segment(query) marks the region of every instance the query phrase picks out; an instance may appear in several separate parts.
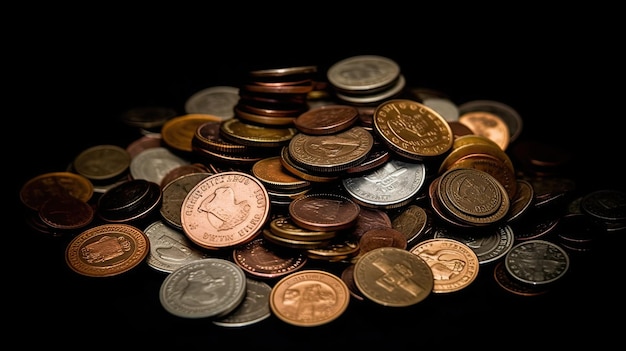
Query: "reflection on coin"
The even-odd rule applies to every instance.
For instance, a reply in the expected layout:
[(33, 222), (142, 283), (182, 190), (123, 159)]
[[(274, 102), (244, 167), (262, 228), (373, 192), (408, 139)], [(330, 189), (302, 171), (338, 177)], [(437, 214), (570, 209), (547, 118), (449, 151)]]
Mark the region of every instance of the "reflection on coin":
[(43, 203), (52, 197), (56, 196), (69, 195), (86, 202), (90, 200), (94, 192), (94, 187), (91, 181), (84, 176), (70, 172), (52, 172), (39, 175), (27, 181), (20, 190), (20, 201), (27, 207), (34, 210), (38, 210)]
[(545, 285), (556, 281), (564, 276), (569, 268), (569, 257), (566, 251), (558, 245), (548, 241), (535, 239), (522, 242), (515, 245), (506, 256), (505, 261), (505, 266), (510, 276), (519, 281), (527, 284), (536, 285)]
[(360, 292), (368, 299), (383, 306), (400, 307), (410, 306), (420, 302), (431, 294), (434, 284), (433, 274), (428, 264), (420, 257), (411, 253), (406, 250), (394, 247), (380, 247), (367, 252), (356, 261), (354, 271), (354, 281)]
[(350, 292), (345, 282), (338, 277), (328, 272), (319, 270), (301, 270), (283, 278), (275, 284), (270, 295), (270, 307), (273, 314), (286, 323), (297, 326), (310, 327), (326, 324), (340, 317), (347, 308), (350, 300)]
[(456, 240), (470, 247), (476, 254), (481, 265), (494, 262), (505, 256), (513, 246), (514, 242), (514, 236), (512, 228), (506, 224), (500, 226), (490, 227), (475, 231), (462, 230), (448, 226), (438, 226), (432, 230), (434, 238), (447, 238)]
[(411, 253), (419, 256), (427, 262), (433, 272), (434, 280), (433, 293), (448, 293), (458, 291), (467, 287), (475, 280), (478, 275), (479, 269), (479, 263), (478, 258), (472, 249), (465, 244), (453, 239), (441, 238), (429, 239), (419, 243), (411, 249)]
[(85, 230), (74, 238), (67, 246), (65, 256), (67, 265), (74, 271), (82, 275), (94, 277), (107, 277), (124, 273), (138, 266), (147, 257), (149, 250), (149, 240), (143, 232), (134, 226), (123, 224), (104, 224)]
[(224, 259), (216, 258), (206, 258), (191, 262), (175, 270), (166, 277), (161, 286), (159, 295), (161, 303), (165, 310), (174, 315), (185, 318), (191, 318), (222, 317), (235, 310), (245, 298), (246, 292), (246, 278), (242, 269), (234, 263)]
[(230, 247), (248, 242), (260, 233), (269, 217), (270, 209), (270, 202), (268, 193), (263, 184), (257, 179), (249, 174), (238, 171), (231, 171), (213, 174), (200, 181), (189, 191), (181, 207), (181, 225), (186, 235), (195, 243), (203, 247), (212, 249)]
[(178, 167), (191, 164), (188, 160), (180, 157), (175, 154), (167, 148), (163, 147), (154, 147), (143, 151), (134, 157), (130, 163), (130, 173), (133, 179), (142, 179), (150, 181), (160, 185), (164, 177), (171, 171)]
[(170, 273), (184, 265), (192, 261), (200, 259), (207, 258), (207, 254), (193, 245), (186, 237), (183, 232), (168, 226), (163, 222), (159, 220), (154, 222), (146, 227), (144, 231), (150, 241), (150, 251), (147, 258), (147, 262), (149, 266), (159, 271)]
[(271, 316), (271, 311), (269, 305), (269, 298), (272, 287), (266, 283), (249, 278), (246, 278), (246, 294), (243, 302), (233, 311), (225, 316), (212, 321), (214, 324), (225, 327), (242, 327), (251, 325), (261, 321)]

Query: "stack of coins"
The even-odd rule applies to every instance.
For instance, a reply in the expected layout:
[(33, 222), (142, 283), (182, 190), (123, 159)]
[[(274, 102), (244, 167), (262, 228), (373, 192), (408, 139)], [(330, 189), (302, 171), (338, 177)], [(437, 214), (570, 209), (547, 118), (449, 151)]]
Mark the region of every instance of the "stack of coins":
[(97, 213), (102, 220), (113, 223), (134, 223), (148, 217), (153, 213), (160, 209), (162, 198), (162, 192), (159, 184), (143, 179), (133, 179), (114, 186), (101, 195), (97, 204)]
[(284, 208), (290, 204), (292, 200), (296, 199), (304, 195), (310, 191), (312, 187), (312, 183), (304, 179), (298, 177), (287, 171), (282, 165), (280, 155), (265, 158), (258, 161), (253, 165), (251, 170), (252, 174), (264, 184), (267, 190), (271, 202), (273, 206)]
[(328, 81), (334, 89), (336, 97), (346, 103), (360, 105), (375, 105), (386, 99), (391, 98), (401, 93), (404, 88), (406, 83), (399, 66), (396, 62), (386, 57), (371, 55), (361, 55), (347, 58), (332, 65), (327, 72), (327, 77)]
[(314, 77), (317, 71), (317, 66), (299, 66), (293, 67), (258, 70), (249, 72), (249, 80), (239, 88), (239, 101), (234, 108), (235, 117), (247, 122), (264, 125), (285, 126), (291, 126), (295, 118), (308, 109), (307, 99), (308, 93), (312, 92), (315, 86)]

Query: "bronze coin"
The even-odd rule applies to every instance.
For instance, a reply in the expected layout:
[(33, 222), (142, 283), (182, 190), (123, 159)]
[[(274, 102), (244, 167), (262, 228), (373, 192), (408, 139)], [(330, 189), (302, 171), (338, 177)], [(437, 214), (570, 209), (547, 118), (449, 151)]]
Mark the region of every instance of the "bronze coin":
[(294, 120), (294, 124), (297, 129), (305, 134), (318, 135), (326, 135), (340, 132), (348, 129), (358, 120), (359, 110), (355, 107), (348, 105), (322, 105), (302, 113)]
[(95, 210), (90, 204), (86, 202), (69, 195), (61, 195), (52, 197), (42, 204), (39, 210), (39, 217), (45, 224), (53, 228), (60, 229), (76, 229), (84, 227), (91, 223), (94, 217)]
[(262, 183), (252, 175), (238, 171), (230, 171), (213, 174), (198, 182), (188, 193), (181, 207), (181, 225), (186, 235), (195, 243), (206, 248), (222, 248), (231, 247), (248, 242), (260, 233), (269, 217), (270, 209), (270, 200), (266, 189)]
[(52, 172), (42, 174), (28, 180), (22, 187), (19, 194), (21, 202), (27, 207), (33, 210), (38, 210), (43, 203), (52, 197), (68, 194), (82, 201), (88, 202), (94, 194), (94, 187), (91, 181), (87, 178), (81, 175), (70, 172)]
[(402, 249), (407, 249), (407, 239), (405, 235), (398, 230), (391, 228), (377, 228), (375, 229), (370, 229), (362, 235), (359, 241), (360, 253), (363, 254), (376, 248), (383, 247), (394, 247)]
[(303, 268), (307, 261), (307, 256), (300, 250), (292, 250), (269, 242), (263, 237), (258, 237), (253, 240), (243, 245), (234, 248), (232, 256), (235, 263), (242, 268), (247, 275), (254, 278), (263, 279), (270, 279), (279, 278), (299, 270)]
[(117, 275), (127, 272), (141, 264), (149, 253), (149, 239), (142, 230), (127, 224), (104, 224), (86, 230), (74, 237), (67, 247), (65, 256), (67, 265), (74, 271), (82, 275), (94, 277), (105, 277)]
[(360, 211), (360, 206), (346, 196), (332, 193), (315, 193), (313, 194), (308, 194), (292, 201), (289, 206), (289, 213), (293, 221), (296, 225), (306, 229), (324, 231), (335, 231), (354, 227)]

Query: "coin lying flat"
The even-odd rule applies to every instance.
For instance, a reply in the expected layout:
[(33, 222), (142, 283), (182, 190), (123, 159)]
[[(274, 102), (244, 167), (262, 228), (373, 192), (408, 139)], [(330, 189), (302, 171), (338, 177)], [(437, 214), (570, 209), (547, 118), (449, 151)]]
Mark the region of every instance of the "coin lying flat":
[(91, 181), (87, 178), (81, 175), (70, 172), (52, 172), (39, 175), (27, 181), (22, 187), (19, 194), (21, 202), (27, 207), (37, 211), (42, 204), (52, 197), (56, 196), (69, 195), (86, 202), (90, 200), (94, 192), (94, 187)]
[(269, 305), (269, 297), (272, 289), (269, 284), (249, 278), (246, 278), (246, 294), (243, 302), (233, 311), (225, 316), (211, 321), (216, 325), (227, 327), (242, 327), (251, 325), (259, 322), (271, 316), (271, 311)]
[(566, 251), (558, 245), (548, 241), (535, 239), (518, 243), (508, 252), (505, 258), (505, 267), (510, 276), (514, 279), (523, 283), (533, 285), (546, 285), (554, 282), (563, 277), (569, 269), (569, 257)]
[(146, 261), (150, 267), (162, 272), (170, 273), (186, 264), (199, 259), (207, 258), (207, 254), (190, 242), (181, 230), (168, 226), (162, 220), (158, 220), (145, 227), (144, 232), (150, 240), (150, 250)]
[(379, 247), (366, 253), (357, 260), (354, 269), (354, 280), (358, 289), (366, 298), (380, 305), (394, 307), (404, 307), (413, 305), (422, 301), (429, 296), (433, 289), (434, 283), (433, 274), (428, 264), (421, 258), (404, 249), (393, 247)]
[(234, 311), (244, 300), (246, 293), (246, 278), (242, 269), (234, 263), (224, 259), (216, 258), (206, 258), (191, 262), (177, 269), (168, 275), (162, 283), (159, 296), (161, 303), (165, 310), (174, 315), (185, 318), (195, 318), (222, 317)]
[(303, 327), (311, 327), (326, 324), (340, 317), (347, 308), (350, 300), (350, 292), (346, 284), (338, 277), (328, 272), (319, 270), (301, 270), (283, 278), (275, 284), (270, 295), (270, 308), (274, 315), (286, 323)]
[(198, 182), (188, 193), (183, 201), (181, 208), (181, 225), (186, 235), (195, 243), (205, 248), (214, 249), (230, 247), (245, 243), (251, 240), (261, 232), (269, 216), (270, 210), (270, 200), (266, 189), (260, 181), (251, 175), (240, 171), (228, 171), (214, 174), (207, 177)]
[(150, 240), (139, 228), (126, 224), (105, 224), (85, 230), (74, 238), (67, 246), (65, 256), (67, 265), (74, 271), (82, 275), (94, 277), (107, 277), (124, 273), (138, 266), (148, 256)]

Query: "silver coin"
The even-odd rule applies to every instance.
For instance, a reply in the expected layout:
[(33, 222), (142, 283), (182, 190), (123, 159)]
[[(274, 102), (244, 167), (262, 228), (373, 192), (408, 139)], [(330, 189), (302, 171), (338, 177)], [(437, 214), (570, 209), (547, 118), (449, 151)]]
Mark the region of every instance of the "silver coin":
[(190, 190), (202, 180), (212, 174), (208, 173), (191, 173), (179, 177), (169, 182), (166, 186), (162, 188), (163, 198), (160, 209), (160, 213), (163, 219), (170, 225), (175, 228), (182, 230), (181, 217), (181, 209), (185, 198)]
[(161, 184), (163, 178), (172, 170), (180, 166), (190, 164), (189, 161), (178, 156), (167, 148), (163, 147), (156, 147), (152, 148), (146, 149), (136, 155), (130, 162), (130, 174), (133, 179), (142, 179), (151, 181), (157, 184)]
[(174, 315), (185, 318), (217, 318), (225, 316), (236, 309), (244, 300), (246, 293), (246, 279), (244, 271), (233, 262), (218, 258), (206, 258), (188, 263), (177, 269), (168, 275), (163, 282), (160, 289), (160, 301), (165, 310)]
[(383, 165), (370, 172), (357, 177), (348, 177), (342, 179), (342, 185), (350, 196), (358, 203), (368, 207), (395, 208), (403, 205), (415, 198), (425, 182), (426, 169), (424, 163), (414, 162), (407, 162), (396, 159), (391, 159)]
[(362, 91), (373, 90), (390, 84), (396, 80), (400, 73), (400, 66), (394, 61), (385, 57), (373, 55), (363, 55), (350, 57), (335, 63), (327, 71), (327, 76), (329, 83), (336, 87), (345, 91)]
[(537, 285), (544, 285), (554, 282), (563, 277), (569, 268), (569, 257), (566, 251), (557, 244), (543, 240), (528, 240), (515, 245), (507, 254), (505, 260), (505, 267), (510, 276), (517, 280), (526, 284)]
[(269, 297), (272, 289), (269, 284), (249, 278), (247, 278), (245, 299), (234, 311), (221, 318), (213, 320), (213, 324), (226, 327), (242, 327), (251, 325), (261, 321), (269, 317), (271, 313), (269, 301)]
[(201, 259), (208, 258), (207, 253), (196, 247), (189, 241), (182, 230), (178, 230), (167, 225), (163, 222), (159, 220), (150, 224), (144, 229), (144, 233), (148, 236), (150, 243), (150, 250), (146, 261), (149, 266), (159, 271), (170, 273), (190, 262)]
[(189, 114), (210, 114), (224, 119), (228, 119), (234, 117), (234, 108), (237, 104), (239, 100), (239, 88), (228, 86), (214, 86), (199, 91), (190, 96), (185, 103), (185, 112)]
[(514, 236), (512, 228), (507, 225), (482, 230), (476, 233), (465, 230), (461, 232), (457, 232), (449, 228), (439, 227), (435, 228), (433, 234), (434, 238), (447, 238), (459, 241), (471, 248), (476, 254), (481, 265), (487, 264), (498, 260), (506, 255), (512, 249), (514, 242)]

